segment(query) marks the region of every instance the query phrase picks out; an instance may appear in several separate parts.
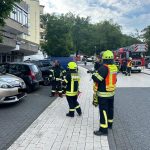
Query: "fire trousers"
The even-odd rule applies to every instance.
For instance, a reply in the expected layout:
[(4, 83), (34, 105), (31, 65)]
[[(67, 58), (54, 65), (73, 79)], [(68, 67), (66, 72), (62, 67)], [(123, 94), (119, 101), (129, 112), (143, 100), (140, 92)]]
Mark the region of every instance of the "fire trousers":
[(54, 95), (56, 95), (54, 94), (58, 91), (59, 94), (62, 94), (61, 81), (57, 81), (56, 80), (52, 81), (52, 87), (51, 94)]
[(81, 109), (80, 106), (77, 100), (77, 96), (78, 98), (77, 94), (76, 96), (66, 96), (68, 102), (69, 108), (69, 114), (72, 116), (74, 116), (75, 109), (80, 116), (82, 112), (81, 113)]
[(127, 67), (127, 75), (129, 75), (130, 77), (131, 73), (131, 67)]
[(99, 108), (100, 116), (100, 126), (99, 130), (104, 133), (108, 133), (108, 128), (111, 128), (113, 124), (114, 108), (114, 96), (112, 97), (105, 98), (103, 97), (98, 97)]

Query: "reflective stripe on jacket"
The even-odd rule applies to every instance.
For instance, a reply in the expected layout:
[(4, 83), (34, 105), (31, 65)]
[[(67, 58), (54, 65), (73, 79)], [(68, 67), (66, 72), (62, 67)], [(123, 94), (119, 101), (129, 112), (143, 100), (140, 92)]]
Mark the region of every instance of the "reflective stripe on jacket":
[(74, 96), (78, 95), (79, 85), (80, 78), (79, 77), (77, 73), (71, 73), (71, 78), (69, 82), (69, 79), (68, 81), (66, 77), (65, 81), (67, 84), (66, 92), (66, 96)]
[(128, 67), (132, 67), (132, 61), (128, 61), (127, 66)]

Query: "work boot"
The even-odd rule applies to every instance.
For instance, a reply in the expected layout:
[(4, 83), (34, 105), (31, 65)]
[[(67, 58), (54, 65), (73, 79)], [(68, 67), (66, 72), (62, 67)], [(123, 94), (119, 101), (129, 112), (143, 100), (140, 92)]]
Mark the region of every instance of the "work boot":
[(108, 132), (103, 132), (99, 130), (98, 131), (94, 131), (94, 135), (99, 136), (103, 136), (101, 135), (107, 136), (108, 134)]
[(81, 108), (80, 107), (76, 109), (77, 112), (80, 117), (82, 114)]
[(74, 117), (74, 114), (67, 113), (66, 116), (69, 117)]

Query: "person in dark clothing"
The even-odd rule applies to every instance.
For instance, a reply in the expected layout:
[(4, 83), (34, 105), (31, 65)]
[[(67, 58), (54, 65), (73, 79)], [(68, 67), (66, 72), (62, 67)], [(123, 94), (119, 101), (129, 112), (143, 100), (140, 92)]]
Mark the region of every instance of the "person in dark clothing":
[(94, 66), (94, 70), (96, 71), (100, 68), (101, 64), (100, 60), (101, 59), (97, 58), (95, 63)]
[(100, 118), (100, 126), (98, 131), (94, 131), (94, 134), (98, 136), (105, 135), (109, 134), (108, 133), (108, 128), (110, 128), (111, 130), (113, 123), (114, 103), (114, 97), (116, 86), (117, 78), (117, 74), (118, 70), (116, 65), (114, 63), (113, 58), (114, 60), (114, 56), (113, 54), (110, 50), (107, 50), (103, 53), (102, 57), (103, 61), (103, 65), (98, 69), (98, 72), (94, 73), (92, 76), (93, 81), (97, 83), (98, 85), (97, 94), (98, 98), (97, 100), (97, 105), (95, 100), (94, 102), (94, 106), (99, 106)]
[(68, 68), (69, 70), (66, 75), (66, 79), (64, 80), (66, 85), (66, 97), (68, 102), (69, 108), (69, 112), (65, 115), (69, 117), (74, 117), (74, 115), (75, 109), (80, 117), (81, 116), (82, 112), (79, 104), (77, 100), (79, 92), (79, 83), (80, 79), (77, 72), (77, 64), (74, 62), (69, 62), (68, 64)]
[(126, 75), (127, 67), (127, 60), (125, 58), (122, 63), (122, 73)]
[(54, 65), (52, 69), (50, 71), (50, 75), (49, 76), (52, 82), (51, 81), (52, 86), (51, 95), (50, 94), (51, 97), (56, 96), (54, 95), (58, 92), (60, 97), (62, 97), (62, 89), (61, 84), (63, 77), (63, 69), (58, 61), (56, 61), (58, 60), (54, 61)]

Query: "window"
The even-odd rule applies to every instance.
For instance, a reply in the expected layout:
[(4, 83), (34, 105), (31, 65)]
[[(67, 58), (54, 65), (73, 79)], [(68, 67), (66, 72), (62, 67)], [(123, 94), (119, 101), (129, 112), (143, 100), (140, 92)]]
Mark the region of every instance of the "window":
[(11, 56), (9, 55), (7, 55), (7, 62), (11, 62)]
[(28, 21), (27, 13), (23, 12), (23, 25), (26, 25), (27, 27)]
[(15, 7), (14, 5), (13, 10), (10, 14), (10, 18), (22, 24), (27, 26), (28, 22), (28, 13), (23, 10), (20, 8), (16, 6)]
[(33, 72), (38, 73), (36, 72), (40, 72), (39, 71), (36, 65), (32, 65), (32, 68)]

